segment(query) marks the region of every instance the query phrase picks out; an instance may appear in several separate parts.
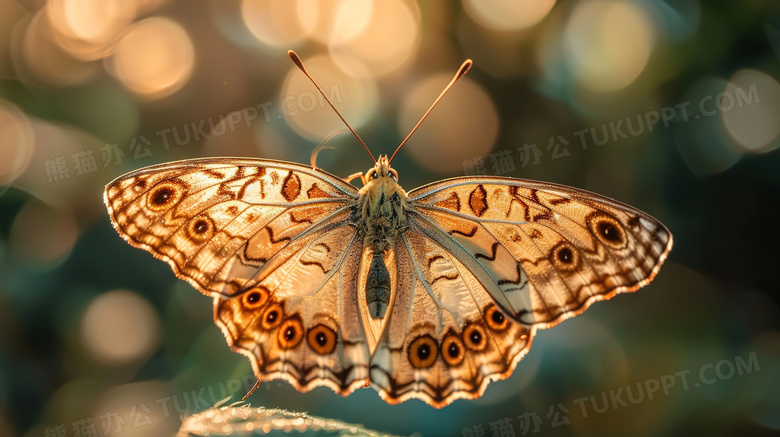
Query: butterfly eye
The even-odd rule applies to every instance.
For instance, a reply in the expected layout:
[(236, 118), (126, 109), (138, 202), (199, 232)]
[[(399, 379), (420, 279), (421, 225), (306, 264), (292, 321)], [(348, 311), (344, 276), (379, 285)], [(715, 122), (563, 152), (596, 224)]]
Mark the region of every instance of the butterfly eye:
[(317, 354), (324, 355), (330, 354), (335, 350), (337, 334), (334, 330), (322, 324), (318, 324), (309, 330), (307, 337), (308, 344)]
[(453, 334), (449, 334), (443, 339), (441, 347), (443, 360), (450, 366), (458, 366), (463, 360), (465, 355), (464, 351), (464, 347), (459, 337)]
[(476, 351), (480, 351), (484, 349), (486, 345), (486, 334), (484, 330), (480, 325), (474, 324), (470, 324), (464, 329), (463, 334), (463, 340), (465, 344), (468, 348)]
[(147, 196), (147, 203), (150, 209), (157, 212), (162, 212), (168, 210), (181, 200), (184, 196), (183, 188), (177, 184), (172, 182), (166, 182), (160, 184), (151, 190)]
[(592, 233), (597, 237), (600, 242), (614, 249), (622, 249), (626, 244), (626, 236), (622, 226), (616, 219), (603, 213), (595, 213), (590, 215), (587, 219), (588, 224)]
[(431, 336), (427, 335), (423, 335), (415, 339), (410, 345), (408, 349), (408, 358), (413, 367), (418, 369), (427, 368), (433, 365), (438, 354), (438, 346)]
[(265, 305), (268, 299), (269, 295), (268, 290), (261, 286), (257, 286), (247, 292), (243, 296), (242, 303), (246, 309), (252, 310), (260, 308)]
[(567, 242), (560, 242), (550, 253), (550, 260), (554, 267), (559, 270), (565, 272), (575, 272), (579, 267), (580, 261), (580, 257), (579, 253), (574, 246)]
[(261, 324), (264, 329), (268, 330), (272, 329), (276, 327), (281, 323), (283, 315), (282, 307), (278, 304), (274, 303), (267, 308), (263, 315), (262, 319)]
[(201, 215), (191, 220), (187, 227), (187, 234), (190, 239), (191, 240), (196, 243), (201, 243), (210, 239), (213, 235), (215, 226), (211, 218), (205, 215)]
[(277, 340), (281, 348), (286, 349), (291, 349), (297, 346), (303, 338), (303, 328), (300, 321), (297, 317), (290, 317), (281, 326), (277, 335)]
[(509, 326), (509, 322), (506, 316), (494, 305), (490, 305), (485, 312), (485, 319), (487, 323), (490, 328), (496, 331), (500, 331), (505, 329)]

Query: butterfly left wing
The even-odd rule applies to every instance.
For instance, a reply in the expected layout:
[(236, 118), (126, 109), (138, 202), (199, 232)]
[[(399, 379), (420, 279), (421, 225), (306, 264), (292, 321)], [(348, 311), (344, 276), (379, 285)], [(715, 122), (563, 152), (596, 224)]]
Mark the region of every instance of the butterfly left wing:
[(121, 176), (106, 187), (105, 200), (113, 226), (130, 244), (148, 251), (171, 266), (175, 274), (214, 299), (214, 319), (224, 334), (231, 349), (248, 356), (259, 380), (284, 378), (303, 391), (322, 384), (344, 395), (367, 383), (369, 358), (364, 333), (354, 317), (355, 264), (359, 261), (362, 244), (352, 220), (352, 209), (358, 196), (356, 188), (334, 176), (307, 166), (270, 160), (227, 158), (208, 158), (176, 162), (148, 167)]

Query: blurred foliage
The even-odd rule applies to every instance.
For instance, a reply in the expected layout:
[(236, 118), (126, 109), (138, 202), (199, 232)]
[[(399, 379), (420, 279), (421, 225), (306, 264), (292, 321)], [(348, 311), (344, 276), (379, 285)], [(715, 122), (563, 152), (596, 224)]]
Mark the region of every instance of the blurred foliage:
[[(768, 435), (780, 432), (780, 296), (775, 271), (780, 262), (780, 83), (780, 3), (770, 0), (731, 1), (651, 0), (410, 2), (224, 0), (0, 0), (0, 293), (0, 436), (38, 437), (105, 435), (174, 435), (182, 416), (205, 410), (226, 397), (240, 398), (255, 383), (247, 359), (231, 352), (211, 318), (211, 303), (147, 253), (128, 246), (111, 228), (101, 197), (104, 185), (121, 174), (150, 164), (206, 156), (250, 156), (307, 163), (315, 146), (341, 124), (285, 55), (294, 48), (375, 154), (391, 153), (465, 58), (473, 58), (476, 67), (449, 94), (392, 163), (407, 190), (435, 180), (477, 172), (563, 183), (611, 196), (660, 218), (674, 233), (675, 249), (654, 283), (636, 294), (619, 297), (536, 337), (534, 347), (507, 381), (491, 383), (484, 397), (435, 410), (418, 401), (389, 406), (368, 388), (343, 399), (324, 387), (300, 394), (283, 382), (267, 382), (249, 399), (254, 406), (300, 411), (393, 434), (487, 436), (540, 435)], [(318, 157), (318, 165), (340, 177), (370, 168), (370, 161), (353, 138), (342, 134)]]

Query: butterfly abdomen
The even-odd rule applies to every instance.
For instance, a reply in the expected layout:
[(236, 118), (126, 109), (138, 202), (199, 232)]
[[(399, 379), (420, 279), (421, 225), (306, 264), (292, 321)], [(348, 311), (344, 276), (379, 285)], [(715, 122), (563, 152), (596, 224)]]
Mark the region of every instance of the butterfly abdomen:
[(383, 254), (379, 252), (374, 251), (366, 282), (366, 297), (367, 303), (371, 317), (375, 319), (383, 319), (390, 301), (391, 291), (390, 277), (387, 269), (385, 265)]

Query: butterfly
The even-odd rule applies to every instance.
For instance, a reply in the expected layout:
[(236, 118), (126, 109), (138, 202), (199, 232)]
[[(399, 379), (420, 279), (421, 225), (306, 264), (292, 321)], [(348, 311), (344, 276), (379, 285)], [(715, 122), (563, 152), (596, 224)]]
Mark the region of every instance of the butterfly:
[[(537, 329), (549, 328), (586, 310), (593, 303), (641, 288), (652, 281), (672, 248), (672, 235), (662, 223), (642, 211), (597, 194), (557, 184), (503, 177), (477, 176), (447, 179), (406, 192), (399, 184), (399, 175), (391, 166), (392, 157), (380, 156), (366, 173), (343, 179), (316, 167), (315, 152), (311, 166), (264, 159), (220, 158), (193, 159), (156, 165), (125, 174), (108, 184), (103, 197), (113, 226), (126, 241), (168, 263), (176, 275), (213, 299), (215, 323), (221, 328), (231, 349), (248, 356), (257, 380), (284, 379), (302, 392), (323, 385), (344, 396), (363, 386), (373, 386), (385, 401), (395, 404), (415, 397), (438, 409), (460, 398), (480, 398), (490, 381), (507, 378), (529, 350)], [(468, 60), (396, 151), (400, 148), (445, 93), (472, 65)], [(291, 50), (290, 57), (309, 78), (302, 62)], [(364, 184), (360, 189), (349, 182), (358, 176)]]

